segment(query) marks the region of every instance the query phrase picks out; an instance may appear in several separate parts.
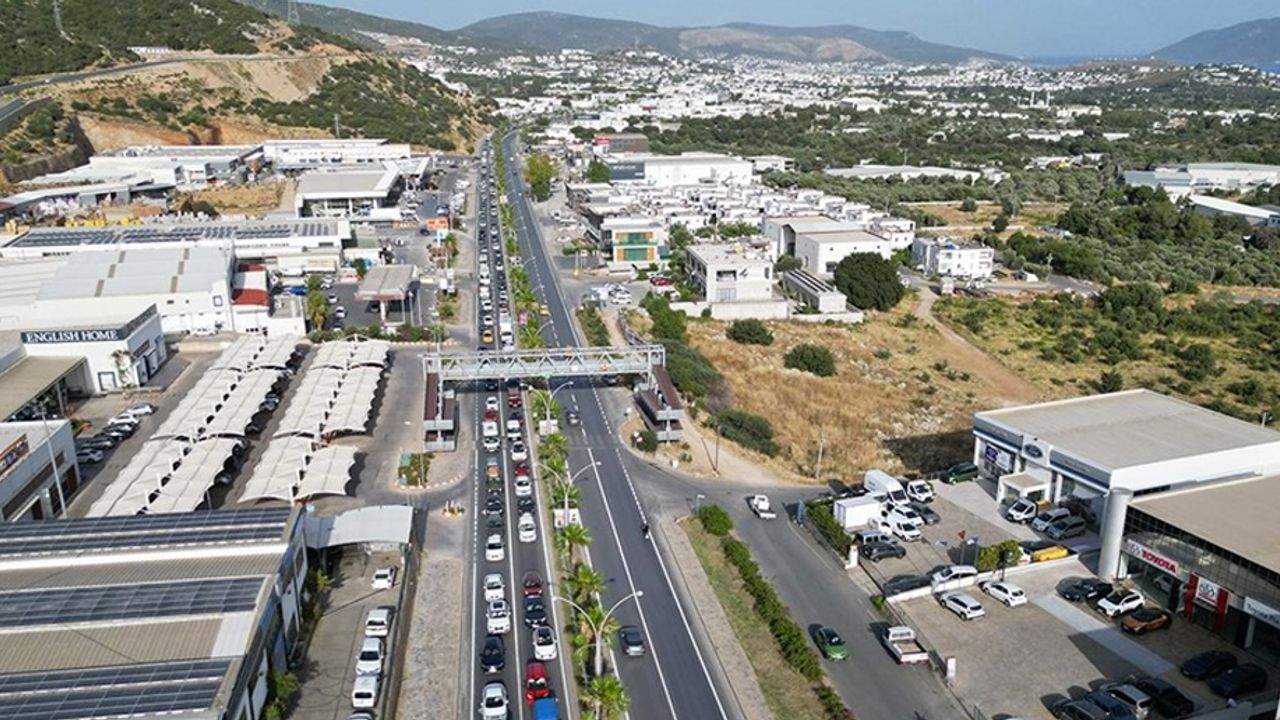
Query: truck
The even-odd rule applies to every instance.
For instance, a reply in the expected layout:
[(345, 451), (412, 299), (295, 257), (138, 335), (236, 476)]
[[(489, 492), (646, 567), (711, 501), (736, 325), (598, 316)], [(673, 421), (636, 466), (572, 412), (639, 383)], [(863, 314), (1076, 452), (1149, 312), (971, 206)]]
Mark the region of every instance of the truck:
[(874, 469), (866, 472), (864, 476), (863, 487), (869, 495), (895, 503), (906, 503), (908, 498), (901, 482), (896, 478), (880, 470)]
[(846, 530), (850, 530), (871, 527), (877, 527), (882, 517), (882, 504), (879, 499), (869, 496), (839, 499), (833, 505), (833, 514)]
[(532, 716), (533, 720), (560, 720), (556, 698), (542, 698), (534, 702), (532, 706)]
[(770, 500), (766, 495), (760, 494), (755, 494), (749, 500), (749, 504), (751, 508), (759, 518), (769, 520), (776, 518), (776, 512), (772, 510)]
[(907, 664), (929, 662), (929, 654), (919, 642), (913, 629), (907, 626), (890, 626), (885, 631), (881, 641), (899, 664)]

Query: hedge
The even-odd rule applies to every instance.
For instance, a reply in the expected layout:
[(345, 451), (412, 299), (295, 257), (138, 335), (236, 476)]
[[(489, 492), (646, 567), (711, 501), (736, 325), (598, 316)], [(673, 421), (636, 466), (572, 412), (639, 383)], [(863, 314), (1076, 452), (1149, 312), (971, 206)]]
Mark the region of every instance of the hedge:
[(703, 527), (708, 533), (721, 537), (727, 536), (733, 528), (733, 521), (726, 511), (717, 504), (705, 504), (699, 510), (698, 515)]
[(751, 557), (749, 549), (741, 542), (730, 537), (723, 537), (722, 546), (726, 558), (738, 571), (745, 589), (753, 598), (755, 611), (768, 625), (783, 658), (798, 672), (813, 683), (823, 678), (823, 671), (818, 657), (800, 626), (791, 618), (788, 610), (778, 597), (772, 585), (761, 576), (758, 565)]
[(810, 502), (805, 505), (807, 518), (812, 522), (827, 543), (842, 557), (846, 557), (853, 542), (851, 537), (838, 520), (834, 516), (829, 505), (822, 503)]
[(715, 422), (721, 435), (749, 449), (757, 451), (771, 457), (777, 455), (781, 448), (773, 439), (774, 431), (770, 422), (765, 418), (731, 407), (715, 417)]
[(609, 332), (596, 308), (584, 307), (578, 311), (578, 318), (589, 345), (594, 346), (608, 346), (612, 344)]

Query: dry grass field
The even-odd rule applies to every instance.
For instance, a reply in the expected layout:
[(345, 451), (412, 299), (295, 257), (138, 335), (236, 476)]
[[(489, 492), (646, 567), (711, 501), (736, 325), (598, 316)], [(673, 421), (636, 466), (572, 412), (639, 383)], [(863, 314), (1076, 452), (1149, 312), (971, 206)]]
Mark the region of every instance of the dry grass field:
[[(726, 337), (727, 322), (705, 321), (689, 322), (690, 343), (705, 355), (725, 377), (734, 406), (771, 420), (781, 452), (773, 459), (755, 456), (782, 476), (814, 482), (819, 444), (825, 444), (820, 479), (852, 481), (872, 467), (895, 471), (931, 472), (969, 457), (972, 448), (971, 419), (975, 411), (1009, 404), (1007, 393), (980, 374), (957, 362), (956, 346), (938, 330), (911, 313), (912, 299), (888, 314), (870, 314), (863, 325), (826, 325), (797, 322), (766, 322), (776, 341), (770, 346), (739, 345)], [(826, 379), (783, 367), (785, 352), (801, 342), (825, 345), (837, 356), (837, 375)], [(739, 454), (752, 455), (748, 450), (734, 448)]]
[[(987, 228), (999, 214), (1001, 209), (1000, 204), (989, 201), (978, 201), (976, 211), (966, 212), (960, 209), (960, 202), (956, 201), (946, 202), (914, 202), (905, 204), (943, 219), (947, 226), (942, 228), (921, 228), (922, 232), (946, 232), (948, 227), (961, 228)], [(1010, 230), (1021, 227), (1022, 231), (1030, 234), (1039, 234), (1038, 227), (1053, 224), (1058, 216), (1069, 206), (1065, 203), (1043, 202), (1028, 202), (1021, 207), (1019, 213), (1010, 219)]]

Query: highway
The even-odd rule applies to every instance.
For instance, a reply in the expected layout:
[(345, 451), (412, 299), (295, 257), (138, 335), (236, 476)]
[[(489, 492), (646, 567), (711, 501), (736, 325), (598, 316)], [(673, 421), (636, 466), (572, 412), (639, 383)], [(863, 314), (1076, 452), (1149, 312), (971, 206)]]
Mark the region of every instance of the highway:
[[(532, 495), (522, 499), (515, 496), (514, 483), (516, 468), (511, 453), (511, 444), (505, 438), (496, 452), (487, 452), (480, 444), (482, 422), (489, 412), (503, 429), (514, 408), (508, 406), (505, 387), (459, 387), (458, 396), (464, 422), (470, 420), (474, 428), (474, 482), (471, 490), (472, 560), (465, 590), (468, 595), (472, 642), (468, 688), (471, 718), (477, 716), (484, 686), (498, 679), (507, 688), (511, 719), (522, 720), (530, 715), (523, 688), (527, 662), (533, 661), (532, 628), (527, 625), (522, 581), (527, 572), (534, 571), (545, 581), (549, 576), (548, 522), (538, 495), (538, 483), (532, 483)], [(504, 597), (510, 607), (511, 630), (499, 636), (505, 645), (505, 664), (501, 672), (485, 673), (479, 663), (479, 655), (489, 635), (483, 587), (484, 576), (493, 573), (502, 575), (505, 586)], [(497, 218), (486, 213), (491, 204), (496, 206), (497, 196), (481, 184), (475, 226), (478, 270), (486, 251), (494, 263), (494, 284), (477, 286), (475, 317), (478, 332), (487, 327), (478, 298), (486, 294), (496, 307), (507, 284), (497, 276), (496, 262), (502, 255), (501, 243), (491, 243), (491, 238), (500, 237)], [(525, 511), (534, 513), (539, 533), (535, 542), (519, 542), (516, 522)], [(559, 660), (544, 662), (552, 690), (560, 697), (569, 677)], [(505, 556), (500, 560), (487, 560), (485, 552), (488, 538), (496, 534), (502, 538)], [(552, 606), (548, 587), (544, 591), (548, 625), (558, 629), (560, 609)], [(485, 474), (488, 461), (497, 460), (497, 477), (491, 481)], [(502, 514), (487, 514), (486, 505), (495, 500), (502, 507)], [(496, 412), (486, 409), (486, 401), (498, 404)], [(481, 179), (491, 168), (491, 163), (482, 166)], [(521, 424), (528, 429), (527, 416)], [(447, 188), (442, 200), (448, 201)], [(525, 416), (523, 409), (516, 416)]]
[[(618, 657), (612, 660), (631, 696), (631, 717), (647, 720), (663, 718), (698, 720), (729, 717), (724, 691), (712, 677), (713, 653), (695, 641), (690, 612), (683, 605), (672, 582), (672, 573), (652, 542), (644, 538), (645, 514), (612, 425), (593, 384), (582, 378), (574, 378), (572, 386), (558, 392), (554, 398), (567, 410), (579, 411), (582, 427), (566, 430), (571, 445), (570, 472), (592, 466), (576, 482), (582, 493), (582, 517), (593, 539), (590, 549), (591, 563), (607, 581), (601, 604), (607, 608), (635, 591), (643, 591), (643, 597), (623, 603), (614, 615), (620, 623), (640, 626), (648, 649), (644, 657)], [(532, 286), (550, 308), (550, 322), (543, 327), (548, 346), (579, 345), (568, 305), (564, 300), (519, 175), (513, 134), (501, 140), (508, 171), (508, 199), (514, 209), (521, 257)]]

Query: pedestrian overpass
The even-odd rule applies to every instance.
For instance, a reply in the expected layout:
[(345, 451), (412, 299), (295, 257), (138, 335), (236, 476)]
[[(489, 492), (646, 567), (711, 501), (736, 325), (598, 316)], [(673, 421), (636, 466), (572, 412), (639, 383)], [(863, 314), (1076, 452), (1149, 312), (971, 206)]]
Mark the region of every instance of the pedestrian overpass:
[(486, 352), (434, 353), (425, 358), (426, 381), (423, 424), (428, 450), (452, 450), (456, 448), (455, 439), (457, 409), (453, 390), (445, 384), (474, 382), (581, 376), (634, 375), (642, 377), (641, 399), (653, 404), (655, 397), (661, 409), (655, 413), (646, 413), (646, 418), (660, 419), (667, 439), (677, 435), (683, 410), (665, 370), (665, 347), (657, 344), (637, 344), (626, 347), (569, 347)]

